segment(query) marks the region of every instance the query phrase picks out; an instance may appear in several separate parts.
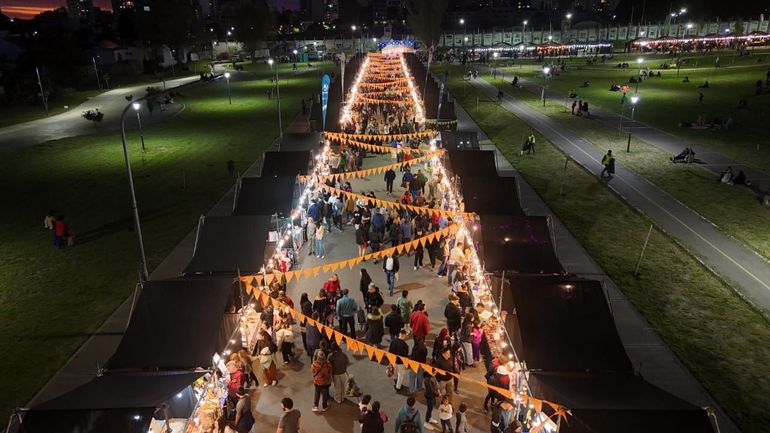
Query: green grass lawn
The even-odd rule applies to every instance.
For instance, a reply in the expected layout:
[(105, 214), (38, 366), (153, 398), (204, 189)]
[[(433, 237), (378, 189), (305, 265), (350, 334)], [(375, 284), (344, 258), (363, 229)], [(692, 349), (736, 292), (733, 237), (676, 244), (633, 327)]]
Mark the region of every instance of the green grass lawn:
[[(34, 101), (9, 104), (4, 104), (0, 109), (0, 128), (16, 124), (35, 120), (46, 117), (44, 107), (41, 100), (39, 98)], [(49, 115), (51, 116), (62, 113), (71, 109), (93, 97), (101, 93), (101, 90), (86, 90), (82, 91), (75, 91), (69, 94), (51, 98), (49, 101)]]
[[(662, 72), (662, 77), (647, 79), (639, 85), (640, 102), (635, 113), (637, 119), (679, 136), (691, 142), (703, 145), (741, 162), (770, 173), (770, 148), (763, 139), (766, 128), (765, 120), (770, 114), (770, 93), (755, 95), (755, 81), (764, 79), (770, 63), (769, 53), (762, 63), (754, 63), (760, 54), (749, 58), (738, 58), (735, 66), (731, 66), (730, 57), (723, 55), (721, 59), (722, 68), (713, 68), (713, 60), (716, 55), (706, 57), (692, 56), (689, 65), (694, 66), (695, 61), (699, 62), (697, 68), (691, 67), (681, 69), (679, 79), (675, 70), (662, 70), (658, 67), (668, 59), (663, 56), (641, 56), (646, 59), (643, 65)], [(618, 69), (615, 65), (624, 59), (617, 59), (606, 64), (585, 65), (585, 59), (573, 60), (566, 71), (548, 82), (548, 86), (565, 93), (574, 90), (591, 105), (617, 112), (621, 110), (620, 93), (608, 91), (611, 84), (627, 84), (631, 76), (637, 76), (638, 69), (634, 67), (633, 60), (637, 56), (626, 56), (632, 60), (631, 69)], [(709, 121), (717, 117), (723, 120), (733, 119), (734, 125), (731, 129), (718, 131), (681, 128), (677, 126), (680, 121), (696, 121), (701, 114)], [(513, 73), (536, 83), (541, 83), (540, 66), (529, 63), (501, 69), (509, 80)], [(748, 111), (735, 109), (740, 98), (747, 99), (749, 106)], [(704, 105), (698, 105), (698, 94), (704, 92)], [(710, 85), (709, 89), (698, 89), (707, 79)], [(580, 87), (585, 80), (592, 84), (588, 89)], [(690, 83), (682, 83), (682, 79), (687, 74)], [(636, 85), (629, 84), (632, 93)]]
[[(698, 166), (671, 163), (668, 153), (632, 136), (631, 153), (626, 153), (627, 135), (609, 127), (598, 121), (572, 115), (556, 104), (548, 104), (544, 109), (538, 96), (526, 90), (513, 88), (509, 82), (485, 77), (490, 82), (519, 100), (527, 102), (529, 106), (555, 119), (562, 125), (603, 150), (612, 149), (620, 163), (652, 182), (732, 236), (770, 261), (770, 210), (762, 206), (753, 193), (746, 188), (719, 183), (713, 174)], [(462, 73), (460, 67), (452, 67), (454, 74)]]
[[(8, 373), (0, 381), (0, 416), (5, 417), (14, 406), (24, 405), (103, 321), (131, 293), (138, 278), (139, 263), (137, 241), (129, 227), (131, 219), (127, 180), (118, 133), (70, 138), (15, 150), (0, 150), (0, 194), (7, 199), (2, 212), (0, 256), (0, 346), (6, 349), (0, 365)], [(172, 119), (145, 127), (147, 154), (141, 153), (137, 131), (128, 131), (132, 161), (149, 267), (153, 269), (196, 224), (199, 215), (205, 213), (235, 182), (228, 175), (226, 161), (232, 159), (243, 172), (278, 135), (275, 100), (265, 99), (270, 71), (266, 66), (232, 79), (233, 104), (228, 106), (226, 84), (219, 82), (190, 87), (184, 92), (185, 111)], [(306, 98), (321, 85), (314, 72), (292, 77), (281, 89), (284, 126), (300, 111), (300, 98)], [(77, 237), (78, 246), (59, 250), (52, 249), (50, 232), (43, 229), (41, 220), (50, 207), (62, 213)], [(183, 172), (188, 188), (182, 188)]]
[[(538, 154), (534, 157), (518, 157), (522, 134), (529, 131), (528, 125), (504, 110), (495, 108), (493, 104), (482, 104), (476, 109), (476, 97), (484, 98), (481, 92), (471, 87), (464, 91), (458, 74), (450, 74), (449, 89), (509, 160), (631, 301), (656, 331), (746, 433), (770, 432), (770, 417), (766, 410), (770, 405), (770, 346), (770, 325), (760, 314), (745, 303), (725, 284), (662, 232), (654, 229), (638, 279), (632, 275), (650, 221), (627, 205), (600, 182), (595, 175), (571, 164), (564, 179), (562, 173), (565, 155), (542, 137), (538, 136)], [(566, 180), (565, 195), (558, 194), (562, 181)]]

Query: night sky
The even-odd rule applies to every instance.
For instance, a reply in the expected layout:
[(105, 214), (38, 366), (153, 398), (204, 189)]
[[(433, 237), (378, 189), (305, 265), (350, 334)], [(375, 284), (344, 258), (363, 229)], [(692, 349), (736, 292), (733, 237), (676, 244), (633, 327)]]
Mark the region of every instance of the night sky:
[[(4, 0), (0, 2), (0, 10), (7, 16), (18, 18), (29, 18), (43, 11), (57, 8), (65, 5), (66, 0)], [(297, 9), (299, 0), (276, 0), (275, 2), (278, 8), (284, 8)], [(105, 10), (111, 10), (111, 0), (94, 0), (94, 5)]]

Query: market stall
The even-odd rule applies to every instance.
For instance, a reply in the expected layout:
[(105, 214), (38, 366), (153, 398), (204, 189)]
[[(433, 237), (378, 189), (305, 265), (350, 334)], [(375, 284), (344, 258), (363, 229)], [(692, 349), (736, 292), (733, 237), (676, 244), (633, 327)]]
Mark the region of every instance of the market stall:
[(477, 132), (473, 131), (452, 131), (442, 130), (440, 133), (440, 147), (442, 148), (456, 150), (480, 150), (480, 146)]
[(211, 367), (211, 356), (226, 346), (237, 327), (237, 312), (245, 302), (238, 281), (230, 278), (180, 278), (175, 279), (144, 282), (125, 333), (117, 349), (106, 365), (107, 371), (124, 370), (177, 370)]
[(711, 433), (715, 431), (708, 417), (706, 410), (695, 406), (647, 382), (639, 376), (619, 373), (609, 374), (538, 372), (530, 372), (529, 377), (529, 384), (533, 393), (544, 398), (561, 402), (569, 408), (572, 415), (567, 422), (561, 422), (560, 433), (646, 433), (652, 431), (660, 433)]
[[(506, 326), (518, 356), (526, 361), (528, 369), (541, 371), (617, 372), (631, 374), (632, 366), (618, 334), (601, 285), (598, 281), (566, 276), (538, 276), (534, 277), (512, 276), (505, 274), (505, 287), (502, 293), (502, 308), (511, 314)], [(501, 287), (499, 278), (494, 287)]]
[(297, 188), (297, 181), (296, 176), (277, 176), (275, 177), (249, 177), (241, 178), (236, 186), (236, 192), (234, 198), (233, 215), (237, 216), (252, 215), (276, 215), (286, 217), (290, 215)]
[(497, 168), (494, 151), (477, 151), (451, 150), (446, 151), (447, 167), (452, 173), (461, 177), (472, 176), (493, 177), (497, 177)]
[(213, 275), (234, 277), (240, 274), (259, 273), (265, 260), (265, 248), (271, 232), (275, 230), (276, 224), (270, 215), (252, 216), (204, 217), (199, 225), (196, 241), (192, 259), (184, 271), (184, 275)]
[(555, 253), (552, 237), (553, 236), (550, 218), (545, 216), (505, 215), (482, 214), (480, 216), (481, 248), (481, 255), (486, 270), (493, 272), (505, 271), (517, 274), (534, 274), (545, 275), (564, 274), (565, 272)]
[(261, 173), (261, 177), (265, 178), (270, 177), (292, 176), (301, 175), (306, 175), (312, 163), (312, 154), (308, 151), (293, 151), (286, 150), (279, 152), (264, 152)]
[[(18, 428), (21, 433), (77, 433), (84, 432), (161, 433), (168, 425), (173, 417), (187, 418), (191, 413), (191, 406), (174, 402), (187, 399), (186, 393), (194, 382), (203, 376), (205, 372), (186, 372), (172, 372), (118, 373), (102, 375), (79, 387), (60, 396), (42, 403), (31, 408), (23, 414), (23, 421)], [(178, 412), (172, 414), (172, 407)]]
[(467, 175), (460, 177), (461, 188), (466, 212), (473, 212), (479, 214), (523, 215), (519, 199), (516, 178), (512, 177), (497, 177), (492, 182), (488, 176), (471, 176)]

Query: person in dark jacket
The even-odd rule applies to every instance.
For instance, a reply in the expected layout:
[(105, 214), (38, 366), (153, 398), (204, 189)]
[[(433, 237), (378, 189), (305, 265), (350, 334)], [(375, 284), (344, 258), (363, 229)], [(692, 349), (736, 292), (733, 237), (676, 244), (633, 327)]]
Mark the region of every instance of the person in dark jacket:
[(369, 313), (379, 309), (384, 303), (383, 298), (378, 289), (374, 283), (369, 283), (367, 291), (364, 297), (364, 302), (367, 313)]
[[(302, 293), (300, 300), (300, 309), (302, 314), (308, 317), (311, 317), (313, 312), (312, 307), (312, 303), (309, 301), (309, 297), (307, 293)], [(301, 321), (300, 327), (303, 344), (303, 348), (305, 348), (307, 354), (311, 357), (312, 353), (308, 348), (307, 341), (307, 328), (305, 323)]]
[[(424, 364), (427, 363), (428, 350), (424, 342), (424, 337), (418, 336), (414, 338), (414, 345), (411, 352), (410, 359), (413, 361)], [(410, 370), (409, 373), (409, 389), (412, 394), (423, 387), (423, 375), (419, 373), (415, 373)]]
[(385, 325), (388, 329), (391, 340), (392, 341), (396, 340), (400, 332), (404, 327), (404, 321), (402, 316), (400, 310), (396, 304), (391, 304), (391, 310), (385, 318)]
[[(306, 343), (306, 352), (311, 359), (315, 351), (320, 348), (322, 337), (320, 332), (316, 326), (307, 326)], [(320, 318), (317, 312), (313, 312), (311, 318), (319, 322)]]
[(380, 308), (376, 307), (371, 309), (367, 314), (367, 327), (365, 335), (366, 341), (370, 344), (379, 347), (381, 343), (384, 334), (383, 317)]
[(365, 268), (360, 268), (360, 284), (359, 288), (362, 294), (362, 297), (365, 298), (370, 284), (373, 281)]
[(449, 299), (449, 301), (446, 306), (444, 314), (447, 321), (447, 327), (450, 333), (454, 335), (461, 327), (462, 315), (462, 311), (460, 305), (459, 299), (456, 295), (452, 294)]
[(393, 191), (393, 184), (396, 177), (396, 175), (395, 171), (391, 168), (390, 168), (385, 172), (384, 179), (386, 183), (386, 188), (388, 193), (392, 193)]
[(368, 245), (368, 235), (366, 230), (364, 224), (360, 224), (356, 230), (355, 235), (355, 241), (358, 247), (358, 255), (362, 256), (366, 254), (366, 249)]
[(360, 415), (359, 421), (362, 427), (361, 433), (384, 433), (384, 426), (380, 411), (380, 401), (374, 401), (371, 408)]
[(398, 218), (391, 222), (389, 233), (389, 239), (393, 248), (401, 243), (401, 235), (400, 222)]
[[(392, 340), (388, 349), (390, 353), (406, 358), (409, 358), (409, 347), (406, 341), (408, 338), (408, 334), (405, 330), (401, 330), (397, 338)], [(395, 368), (396, 373), (395, 382), (395, 388), (397, 392), (400, 391), (401, 387), (407, 382), (407, 370), (402, 358), (397, 358)]]

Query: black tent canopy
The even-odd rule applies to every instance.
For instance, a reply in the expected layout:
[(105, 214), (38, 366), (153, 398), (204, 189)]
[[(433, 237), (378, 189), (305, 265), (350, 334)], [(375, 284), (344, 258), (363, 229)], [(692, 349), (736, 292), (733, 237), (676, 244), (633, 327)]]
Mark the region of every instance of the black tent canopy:
[(210, 366), (212, 355), (226, 346), (237, 321), (235, 314), (226, 314), (227, 310), (235, 311), (240, 305), (240, 285), (229, 278), (207, 279), (188, 278), (145, 282), (126, 331), (116, 351), (107, 364), (109, 370), (128, 369), (186, 369)]
[(481, 250), (485, 268), (489, 271), (509, 271), (521, 274), (564, 274), (565, 272), (554, 251), (551, 236), (550, 219), (544, 216), (504, 215), (481, 214), (480, 219), (482, 238), (482, 245)]
[(108, 374), (95, 378), (89, 382), (63, 395), (39, 404), (27, 411), (20, 426), (20, 431), (26, 433), (75, 433), (96, 432), (147, 433), (153, 415), (159, 406), (172, 399), (205, 373), (203, 372), (186, 372), (152, 373)]
[(478, 134), (474, 131), (454, 131), (442, 130), (440, 133), (441, 144), (442, 148), (457, 150), (479, 150), (480, 148), (478, 138)]
[(449, 149), (447, 153), (449, 158), (449, 163), (451, 171), (462, 178), (468, 176), (497, 177), (497, 170), (494, 153), (493, 151), (480, 151), (476, 150), (472, 151), (458, 150)]
[(602, 374), (541, 372), (530, 372), (528, 383), (533, 395), (546, 400), (556, 402), (568, 408), (572, 413), (567, 422), (562, 422), (560, 431), (564, 433), (646, 433), (652, 431), (663, 433), (712, 433), (713, 429), (705, 411), (647, 382), (639, 376), (618, 373)]
[(596, 281), (572, 277), (556, 276), (518, 277), (505, 275), (509, 286), (503, 297), (502, 306), (507, 312), (516, 311), (506, 325), (517, 355), (526, 361), (530, 370), (572, 372), (616, 372), (631, 373), (632, 367), (616, 329), (600, 283)]
[(278, 152), (265, 152), (261, 173), (261, 177), (291, 176), (302, 175), (306, 175), (308, 172), (312, 156), (309, 151), (282, 151)]
[(465, 207), (465, 211), (480, 214), (523, 215), (518, 196), (518, 189), (515, 178), (511, 177), (501, 177), (491, 178), (487, 176), (461, 175), (460, 180), (460, 184)]
[(296, 185), (296, 177), (290, 176), (280, 176), (278, 177), (252, 177), (242, 178), (233, 215), (271, 215), (277, 213), (281, 215), (289, 215), (291, 212), (294, 193)]
[(267, 215), (250, 216), (206, 217), (199, 230), (196, 248), (192, 259), (184, 271), (185, 275), (195, 274), (236, 276), (239, 271), (243, 274), (250, 274), (259, 272), (265, 261), (264, 256), (269, 231), (274, 228), (271, 224), (271, 217)]

